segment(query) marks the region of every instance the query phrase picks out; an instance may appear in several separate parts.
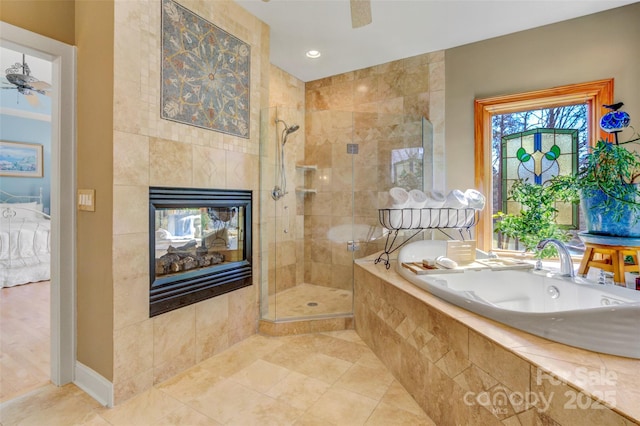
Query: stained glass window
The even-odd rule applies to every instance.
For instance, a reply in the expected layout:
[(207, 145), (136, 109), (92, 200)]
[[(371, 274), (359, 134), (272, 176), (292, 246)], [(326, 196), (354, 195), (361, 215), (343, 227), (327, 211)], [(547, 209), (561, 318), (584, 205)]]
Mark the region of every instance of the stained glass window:
[[(560, 175), (575, 175), (578, 167), (578, 129), (556, 129), (540, 128), (524, 132), (516, 133), (502, 137), (501, 144), (502, 190), (502, 211), (506, 213), (518, 214), (521, 208), (519, 204), (509, 199), (508, 194), (514, 182), (521, 179), (528, 183), (542, 185), (549, 181), (552, 177)], [(571, 203), (557, 202), (555, 207), (558, 211), (557, 224), (574, 228), (578, 228), (578, 217), (577, 206)]]

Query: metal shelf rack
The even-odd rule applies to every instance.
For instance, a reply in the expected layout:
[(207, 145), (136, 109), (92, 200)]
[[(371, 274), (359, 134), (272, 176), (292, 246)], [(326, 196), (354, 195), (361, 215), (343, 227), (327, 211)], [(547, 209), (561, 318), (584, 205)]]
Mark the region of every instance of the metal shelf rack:
[[(375, 264), (383, 262), (388, 270), (390, 266), (390, 254), (403, 246), (417, 235), (426, 230), (438, 230), (451, 239), (455, 239), (449, 234), (455, 230), (459, 231), (460, 240), (471, 239), (471, 228), (478, 222), (478, 210), (470, 208), (461, 209), (445, 208), (424, 208), (420, 209), (379, 209), (379, 221), (382, 226), (389, 230), (385, 244), (384, 250), (375, 261)], [(395, 243), (400, 231), (409, 231), (413, 233), (399, 244)]]

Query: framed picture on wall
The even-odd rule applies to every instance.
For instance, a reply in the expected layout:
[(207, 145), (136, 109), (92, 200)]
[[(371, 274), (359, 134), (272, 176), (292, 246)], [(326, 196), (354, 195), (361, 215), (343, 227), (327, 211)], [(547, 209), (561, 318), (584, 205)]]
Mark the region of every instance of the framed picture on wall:
[(0, 141), (0, 176), (15, 177), (43, 177), (43, 145), (39, 144)]

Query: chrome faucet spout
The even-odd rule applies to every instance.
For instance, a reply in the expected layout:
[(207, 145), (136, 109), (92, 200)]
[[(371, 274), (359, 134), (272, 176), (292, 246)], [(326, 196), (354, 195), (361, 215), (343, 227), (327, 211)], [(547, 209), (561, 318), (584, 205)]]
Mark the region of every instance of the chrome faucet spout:
[(539, 242), (537, 246), (537, 250), (542, 250), (547, 244), (551, 244), (555, 246), (558, 252), (560, 260), (560, 271), (562, 276), (570, 277), (574, 277), (575, 273), (573, 264), (571, 256), (568, 249), (565, 244), (561, 241), (556, 239), (546, 239)]

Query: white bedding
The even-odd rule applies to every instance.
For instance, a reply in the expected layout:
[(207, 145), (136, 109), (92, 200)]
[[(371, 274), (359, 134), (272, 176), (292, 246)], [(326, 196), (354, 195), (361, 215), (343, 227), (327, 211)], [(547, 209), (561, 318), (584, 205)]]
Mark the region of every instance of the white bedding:
[(35, 215), (9, 218), (3, 215), (0, 219), (0, 287), (9, 287), (36, 281), (48, 280), (50, 276), (50, 220), (46, 218), (38, 219)]

